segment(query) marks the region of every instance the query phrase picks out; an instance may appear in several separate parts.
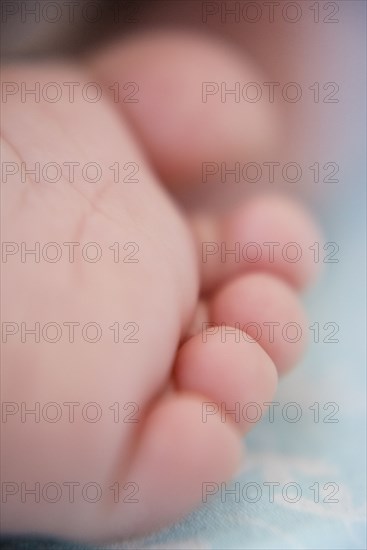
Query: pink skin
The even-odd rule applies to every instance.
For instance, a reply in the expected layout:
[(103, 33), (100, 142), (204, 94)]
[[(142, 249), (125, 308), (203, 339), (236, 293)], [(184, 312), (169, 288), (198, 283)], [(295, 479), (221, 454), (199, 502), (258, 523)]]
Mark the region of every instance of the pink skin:
[(171, 186), (186, 185), (201, 181), (202, 160), (237, 161), (245, 151), (248, 156), (254, 158), (276, 139), (279, 122), (277, 110), (269, 104), (234, 102), (222, 103), (219, 94), (209, 95), (210, 91), (203, 87), (203, 83), (220, 81), (235, 82), (263, 81), (264, 77), (256, 66), (224, 41), (215, 41), (195, 33), (185, 35), (175, 30), (154, 32), (114, 44), (91, 61), (91, 68), (101, 76), (108, 87), (119, 81), (121, 90), (127, 81), (138, 83), (140, 101), (136, 103), (119, 103), (121, 107), (141, 139), (151, 162), (164, 180), (169, 181)]
[(254, 272), (253, 273), (241, 276), (226, 284), (214, 295), (210, 303), (210, 319), (219, 325), (239, 327), (260, 344), (274, 362), (281, 375), (297, 364), (304, 351), (306, 342), (306, 318), (300, 300), (294, 290), (284, 282), (270, 274)]
[[(233, 342), (216, 335), (205, 343), (200, 333), (188, 338), (198, 304), (200, 289), (213, 291), (208, 301), (209, 322), (264, 321), (265, 311), (254, 298), (260, 287), (265, 288), (270, 319), (302, 321), (302, 313), (292, 290), (275, 275), (302, 287), (314, 276), (311, 267), (261, 265), (262, 275), (253, 274), (231, 281), (245, 267), (220, 265), (210, 284), (199, 254), (200, 240), (188, 217), (183, 215), (147, 162), (146, 155), (166, 174), (176, 175), (179, 182), (182, 165), (182, 134), (173, 135), (168, 156), (165, 133), (155, 139), (152, 124), (143, 129), (144, 117), (160, 115), (167, 125), (171, 124), (160, 96), (153, 93), (148, 107), (138, 103), (135, 108), (136, 123), (133, 133), (124, 113), (115, 111), (110, 101), (43, 104), (23, 103), (16, 97), (10, 98), (3, 108), (4, 161), (33, 163), (37, 162), (94, 161), (106, 169), (117, 161), (139, 163), (139, 184), (116, 185), (109, 177), (93, 185), (77, 179), (74, 183), (21, 182), (19, 177), (3, 187), (3, 241), (28, 242), (98, 242), (105, 252), (113, 242), (135, 241), (140, 245), (139, 263), (114, 263), (110, 254), (101, 262), (22, 263), (12, 258), (3, 266), (3, 319), (35, 323), (78, 321), (82, 324), (94, 320), (105, 328), (116, 322), (135, 321), (140, 327), (139, 344), (113, 344), (108, 337), (93, 345), (78, 339), (72, 345), (64, 339), (55, 344), (10, 338), (2, 352), (2, 397), (5, 402), (98, 402), (105, 412), (114, 403), (137, 402), (140, 408), (138, 424), (114, 423), (108, 413), (97, 423), (87, 423), (78, 416), (74, 423), (21, 422), (19, 416), (11, 416), (2, 428), (2, 479), (31, 484), (57, 481), (98, 482), (105, 496), (96, 506), (79, 499), (73, 506), (64, 499), (54, 504), (9, 498), (2, 511), (4, 531), (40, 533), (91, 541), (103, 540), (143, 533), (174, 521), (200, 503), (202, 481), (220, 482), (231, 477), (241, 459), (241, 434), (252, 426), (221, 421), (220, 414), (211, 415), (208, 422), (201, 421), (204, 402), (226, 403), (271, 400), (276, 387), (276, 365), (282, 372), (297, 360), (300, 349), (291, 354), (283, 342)], [(230, 215), (224, 225), (217, 218), (208, 221), (225, 238), (252, 230), (251, 239), (268, 239), (269, 224), (264, 228), (261, 217), (257, 220), (260, 205), (272, 215), (275, 232), (282, 208), (281, 238), (306, 242), (314, 228), (298, 207), (289, 202), (264, 198), (258, 203), (249, 203), (242, 214)], [(90, 77), (80, 66), (9, 66), (5, 80), (46, 82), (88, 81)], [(177, 37), (167, 53), (165, 36), (156, 35), (153, 46), (167, 56), (166, 65), (175, 63), (172, 86), (180, 69), (174, 59), (188, 46), (216, 67), (225, 64), (230, 53), (226, 48), (219, 57), (212, 54), (212, 44), (184, 35)], [(151, 43), (143, 38), (126, 49), (124, 45), (89, 62), (95, 72), (105, 58), (103, 79), (125, 78), (117, 56), (133, 58), (135, 69), (145, 75), (144, 53)], [(139, 487), (139, 503), (114, 502), (110, 487), (115, 481), (136, 483)], [(198, 133), (194, 149), (189, 147), (185, 175), (193, 174), (207, 146), (206, 135)], [(185, 96), (171, 108), (185, 116)], [(234, 59), (230, 69), (235, 76), (241, 65)], [(221, 132), (223, 118), (211, 122)], [(262, 124), (266, 124), (265, 113), (258, 113)], [(259, 146), (259, 136), (254, 136), (254, 150)], [(288, 228), (286, 219), (293, 219), (296, 225)], [(182, 69), (190, 80), (190, 66)], [(192, 66), (192, 79), (197, 79), (196, 69)], [(251, 131), (246, 137), (251, 146)], [(198, 114), (204, 121), (205, 111)], [(221, 45), (213, 46), (220, 53)]]
[[(315, 263), (311, 247), (317, 242), (322, 246), (322, 238), (312, 219), (304, 209), (289, 198), (271, 194), (258, 196), (245, 202), (229, 214), (215, 220), (204, 215), (195, 215), (194, 226), (199, 246), (198, 250), (201, 257), (201, 274), (202, 286), (205, 291), (210, 291), (225, 280), (241, 273), (267, 271), (285, 280), (297, 290), (302, 290), (315, 280), (318, 274), (320, 264)], [(226, 254), (226, 251), (236, 250), (237, 242), (238, 254)]]

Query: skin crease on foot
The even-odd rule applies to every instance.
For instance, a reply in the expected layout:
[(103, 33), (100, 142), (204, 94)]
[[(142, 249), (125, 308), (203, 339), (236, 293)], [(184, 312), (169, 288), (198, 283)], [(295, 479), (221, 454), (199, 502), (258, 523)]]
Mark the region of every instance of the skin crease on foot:
[[(206, 423), (202, 421), (203, 402), (227, 403), (270, 402), (276, 389), (277, 373), (288, 370), (299, 360), (305, 342), (294, 345), (250, 334), (224, 340), (218, 332), (205, 341), (192, 324), (195, 317), (231, 327), (267, 320), (304, 324), (304, 313), (296, 292), (315, 279), (314, 263), (263, 263), (256, 269), (237, 264), (204, 264), (199, 256), (203, 239), (231, 242), (247, 236), (251, 241), (297, 241), (308, 247), (317, 240), (317, 228), (299, 206), (287, 199), (266, 196), (252, 199), (222, 219), (202, 218), (193, 222), (168, 193), (161, 180), (179, 185), (195, 177), (198, 160), (208, 156), (234, 158), (245, 148), (254, 152), (274, 138), (275, 121), (257, 106), (246, 112), (211, 109), (192, 98), (193, 83), (204, 78), (196, 67), (208, 67), (208, 81), (217, 69), (240, 81), (243, 71), (256, 75), (254, 68), (223, 43), (182, 33), (173, 37), (158, 33), (109, 47), (79, 65), (57, 64), (10, 65), (3, 72), (3, 80), (17, 82), (89, 82), (91, 73), (104, 82), (135, 80), (141, 84), (145, 99), (124, 109), (106, 98), (97, 103), (60, 101), (55, 103), (21, 102), (18, 96), (9, 97), (2, 114), (3, 160), (33, 166), (37, 162), (98, 162), (106, 176), (94, 185), (80, 179), (55, 183), (13, 177), (11, 183), (3, 184), (2, 229), (4, 241), (33, 243), (97, 242), (105, 253), (101, 262), (87, 263), (77, 255), (75, 262), (21, 262), (11, 257), (3, 266), (3, 319), (28, 323), (98, 322), (106, 334), (95, 345), (78, 338), (71, 344), (64, 338), (54, 344), (9, 338), (2, 349), (2, 401), (20, 403), (98, 403), (104, 413), (99, 422), (89, 423), (76, 413), (74, 423), (63, 417), (59, 423), (23, 421), (13, 414), (2, 427), (2, 479), (32, 487), (36, 483), (99, 483), (103, 496), (95, 505), (82, 499), (77, 490), (74, 504), (65, 497), (55, 503), (10, 497), (2, 507), (3, 532), (51, 535), (85, 541), (105, 541), (145, 533), (177, 520), (201, 503), (202, 483), (229, 480), (241, 462), (242, 437), (251, 425), (222, 422), (219, 414), (212, 414)], [(138, 344), (111, 343), (108, 328), (115, 322), (134, 322), (139, 327)], [(109, 167), (116, 162), (139, 164), (139, 183), (114, 183)], [(114, 262), (109, 246), (116, 242), (136, 242), (139, 247), (137, 263)], [(114, 403), (138, 403), (138, 423), (113, 422), (109, 407)], [(116, 503), (110, 487), (117, 482), (121, 488), (129, 482), (138, 488), (137, 503), (128, 502), (123, 493)], [(155, 85), (157, 72), (165, 81), (165, 95)], [(177, 75), (183, 75), (187, 86), (181, 87)], [(265, 225), (261, 213), (267, 212)]]

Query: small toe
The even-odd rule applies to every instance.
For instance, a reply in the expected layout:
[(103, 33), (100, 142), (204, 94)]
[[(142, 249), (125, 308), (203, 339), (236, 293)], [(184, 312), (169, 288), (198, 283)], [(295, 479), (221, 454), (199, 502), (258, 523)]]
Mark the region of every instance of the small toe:
[[(174, 392), (167, 397), (161, 398), (149, 413), (140, 437), (131, 469), (127, 475), (128, 479), (137, 488), (138, 514), (131, 504), (124, 507), (126, 530), (128, 535), (150, 531), (166, 525), (179, 519), (203, 502), (203, 488), (208, 484), (217, 484), (229, 480), (239, 467), (242, 456), (241, 436), (233, 425), (222, 423), (219, 415), (213, 415), (210, 423), (201, 422), (203, 401), (200, 396), (185, 392)], [(121, 510), (117, 507), (111, 520), (111, 528), (117, 531), (121, 517)]]
[(301, 302), (294, 289), (280, 279), (266, 273), (251, 273), (246, 275), (242, 275), (224, 285), (221, 289), (214, 293), (209, 306), (209, 316), (211, 321), (221, 326), (227, 325), (241, 329), (262, 347), (274, 362), (279, 373), (283, 374), (295, 365), (302, 355), (305, 348), (307, 339), (306, 330), (306, 319)]
[(223, 423), (234, 423), (241, 431), (246, 432), (260, 419), (266, 407), (265, 403), (270, 401), (276, 389), (277, 375), (275, 367), (271, 359), (260, 346), (241, 331), (228, 327), (211, 327), (208, 331), (204, 331), (188, 340), (179, 351), (175, 366), (175, 379), (179, 390), (196, 392), (208, 397), (203, 403), (202, 414), (202, 422), (208, 423), (219, 414)]
[(296, 289), (301, 290), (313, 283), (319, 272), (321, 264), (318, 260), (315, 250), (322, 245), (322, 237), (313, 219), (301, 205), (285, 196), (267, 195), (253, 198), (245, 202), (233, 211), (221, 218), (204, 215), (194, 215), (192, 225), (196, 238), (201, 269), (202, 291), (211, 292), (217, 285), (238, 274), (253, 271), (264, 271), (281, 277)]

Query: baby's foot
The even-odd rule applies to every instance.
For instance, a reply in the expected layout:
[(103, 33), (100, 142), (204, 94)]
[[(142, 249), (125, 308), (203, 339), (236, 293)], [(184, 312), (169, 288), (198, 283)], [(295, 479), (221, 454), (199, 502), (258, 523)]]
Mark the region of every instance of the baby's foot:
[[(230, 415), (223, 420), (218, 405), (231, 409), (237, 403), (271, 401), (277, 378), (274, 362), (281, 369), (290, 368), (290, 350), (280, 340), (254, 342), (238, 327), (234, 335), (223, 338), (223, 332), (205, 323), (241, 324), (275, 319), (302, 322), (302, 312), (292, 289), (278, 275), (298, 284), (309, 278), (301, 279), (302, 264), (261, 264), (262, 275), (245, 271), (246, 264), (216, 262), (215, 276), (202, 259), (202, 241), (237, 241), (241, 232), (260, 242), (279, 227), (277, 216), (296, 212), (290, 203), (260, 198), (246, 206), (247, 216), (235, 214), (222, 221), (203, 219), (188, 222), (159, 183), (144, 155), (151, 145), (145, 134), (143, 151), (123, 116), (119, 118), (108, 100), (91, 103), (77, 96), (74, 102), (22, 102), (16, 94), (8, 98), (3, 110), (3, 148), (8, 179), (3, 182), (3, 330), (2, 385), (3, 413), (2, 437), (3, 527), (7, 532), (41, 533), (87, 540), (112, 539), (148, 531), (179, 518), (200, 502), (203, 481), (219, 482), (233, 475), (241, 456), (241, 434), (250, 427), (250, 421), (233, 422)], [(29, 87), (40, 81), (41, 88), (50, 82), (79, 82), (82, 88), (91, 78), (78, 67), (38, 65), (8, 68), (4, 80)], [(307, 218), (297, 218), (289, 240), (315, 241)], [(204, 313), (195, 326), (205, 330), (188, 338), (195, 324), (199, 292), (203, 295)], [(268, 207), (270, 219), (264, 228), (256, 213)], [(41, 178), (25, 172), (40, 162)], [(163, 166), (164, 151), (157, 146), (155, 157)], [(40, 246), (40, 256), (24, 251)], [(267, 314), (257, 296), (266, 297)], [(96, 173), (91, 163), (103, 176), (92, 184)], [(282, 224), (282, 239), (287, 237), (288, 227)], [(63, 177), (56, 181), (58, 166), (62, 167)], [(194, 170), (189, 155), (188, 170)], [(25, 332), (36, 327), (35, 335)]]

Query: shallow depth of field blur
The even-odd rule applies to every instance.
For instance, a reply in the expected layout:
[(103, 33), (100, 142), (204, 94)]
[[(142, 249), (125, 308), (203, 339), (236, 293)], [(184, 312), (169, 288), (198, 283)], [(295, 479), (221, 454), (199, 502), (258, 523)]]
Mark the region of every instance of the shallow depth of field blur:
[[(283, 485), (292, 479), (302, 488), (303, 496), (299, 503), (283, 500), (251, 502), (213, 501), (174, 528), (148, 538), (118, 544), (122, 548), (365, 548), (365, 388), (365, 324), (366, 92), (366, 3), (362, 1), (317, 2), (305, 0), (294, 2), (234, 2), (169, 1), (123, 2), (79, 2), (80, 6), (91, 4), (102, 5), (100, 15), (95, 22), (87, 21), (78, 8), (79, 16), (69, 23), (62, 0), (58, 0), (63, 16), (55, 23), (42, 18), (36, 25), (29, 16), (22, 22), (22, 4), (48, 4), (52, 2), (2, 2), (2, 42), (3, 60), (74, 55), (116, 34), (137, 33), (147, 28), (172, 26), (193, 28), (201, 32), (217, 34), (238, 45), (260, 66), (269, 81), (284, 83), (297, 82), (303, 89), (303, 98), (296, 103), (281, 101), (283, 128), (277, 150), (268, 151), (265, 159), (243, 158), (243, 162), (279, 162), (281, 167), (290, 162), (302, 167), (302, 175), (298, 181), (286, 181), (280, 169), (273, 184), (263, 178), (257, 183), (220, 182), (220, 174), (197, 186), (185, 199), (191, 202), (193, 192), (198, 202), (210, 186), (212, 207), (233, 203), (241, 196), (275, 188), (299, 198), (313, 211), (323, 228), (326, 240), (336, 245), (335, 261), (325, 263), (321, 281), (305, 297), (312, 335), (318, 330), (300, 367), (281, 382), (277, 397), (280, 403), (297, 402), (302, 408), (302, 417), (297, 423), (285, 422), (277, 415), (273, 423), (267, 418), (250, 434), (247, 444), (247, 463), (238, 478), (260, 483), (276, 481)], [(311, 487), (319, 478), (332, 484), (316, 504)], [(333, 487), (337, 487), (336, 502), (327, 502)], [(274, 4), (273, 21), (269, 5)], [(315, 421), (316, 407), (320, 415)]]

